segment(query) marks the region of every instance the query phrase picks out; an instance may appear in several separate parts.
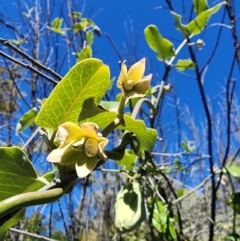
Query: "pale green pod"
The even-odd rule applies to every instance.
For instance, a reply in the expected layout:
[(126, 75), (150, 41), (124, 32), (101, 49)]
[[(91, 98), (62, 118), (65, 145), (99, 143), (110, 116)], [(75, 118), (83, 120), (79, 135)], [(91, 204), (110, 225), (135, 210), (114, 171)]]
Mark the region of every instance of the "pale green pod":
[(122, 188), (117, 195), (115, 205), (115, 226), (122, 232), (130, 231), (137, 227), (146, 217), (146, 213), (145, 210), (143, 197), (142, 192), (141, 192), (139, 183), (135, 182), (133, 183), (123, 187)]

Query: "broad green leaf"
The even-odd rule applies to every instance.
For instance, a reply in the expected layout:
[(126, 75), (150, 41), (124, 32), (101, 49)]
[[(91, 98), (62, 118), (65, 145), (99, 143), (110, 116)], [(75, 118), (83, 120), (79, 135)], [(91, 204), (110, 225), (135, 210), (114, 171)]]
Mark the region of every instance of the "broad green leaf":
[(136, 138), (139, 144), (138, 148), (137, 149), (137, 153), (139, 154), (143, 151), (152, 151), (152, 149), (155, 143), (157, 137), (157, 133), (156, 129), (148, 128), (146, 128), (144, 121), (140, 120), (136, 120), (131, 118), (130, 116), (125, 114), (124, 117), (125, 122), (126, 126), (125, 127), (121, 126), (118, 127), (118, 129), (128, 130), (136, 135)]
[(196, 35), (202, 32), (202, 30), (206, 27), (207, 23), (211, 16), (217, 12), (223, 4), (226, 4), (226, 2), (221, 2), (213, 7), (201, 12), (196, 18), (187, 24), (182, 24), (181, 20), (182, 16), (173, 12), (172, 13), (174, 17), (175, 21), (175, 25), (178, 30), (184, 35)]
[(207, 0), (195, 0), (193, 1), (194, 9), (195, 11), (197, 15), (198, 15), (204, 11), (208, 9), (208, 4)]
[(61, 80), (51, 93), (48, 99), (44, 103), (36, 119), (36, 123), (40, 126), (47, 128), (55, 129), (61, 124), (68, 121), (72, 122), (77, 123), (79, 118), (79, 113), (81, 112), (84, 101), (90, 98), (94, 98), (94, 103), (98, 104), (106, 92), (109, 85), (110, 78), (109, 67), (103, 64), (101, 60), (92, 58), (93, 59), (87, 59), (80, 62), (73, 66), (63, 79)]
[(234, 164), (230, 165), (229, 167), (225, 167), (225, 168), (229, 173), (231, 176), (238, 178), (240, 178), (240, 166), (238, 166)]
[[(43, 177), (38, 177), (36, 172), (32, 164), (29, 160), (25, 153), (18, 147), (1, 147), (0, 150), (0, 202), (8, 198), (19, 194), (38, 190), (42, 187), (49, 182)], [(0, 237), (4, 235), (8, 228), (14, 225), (23, 217), (24, 213), (24, 208), (17, 213), (13, 217), (10, 215), (1, 219), (2, 223), (0, 225), (1, 226), (0, 231)], [(52, 181), (50, 177), (49, 176), (49, 181)]]
[(92, 45), (94, 37), (93, 32), (91, 31), (87, 31), (86, 34), (86, 39), (89, 45)]
[(175, 52), (174, 47), (172, 42), (165, 38), (163, 38), (158, 29), (157, 26), (153, 25), (148, 25), (144, 30), (144, 32), (145, 38), (150, 48), (156, 53), (158, 60), (162, 61), (167, 59), (170, 58), (175, 55)]
[(16, 126), (16, 132), (21, 132), (27, 128), (34, 123), (35, 119), (37, 115), (37, 110), (35, 107), (31, 109), (25, 113), (24, 114), (19, 120), (19, 121)]
[(41, 181), (43, 179), (37, 176), (37, 174), (32, 164), (29, 160), (26, 154), (18, 147), (1, 147), (0, 150), (0, 201), (15, 195), (26, 192), (31, 191), (37, 190), (46, 184)]
[(132, 150), (130, 150), (126, 149), (122, 160), (116, 161), (117, 164), (125, 166), (127, 170), (128, 169), (129, 170), (133, 168), (136, 158), (136, 157)]
[(78, 62), (88, 58), (91, 58), (92, 56), (92, 49), (90, 45), (86, 45), (80, 52), (76, 54), (77, 58), (77, 60)]
[(188, 59), (179, 59), (175, 66), (178, 70), (183, 71), (187, 70), (188, 69), (194, 69), (196, 65), (195, 64), (192, 60)]

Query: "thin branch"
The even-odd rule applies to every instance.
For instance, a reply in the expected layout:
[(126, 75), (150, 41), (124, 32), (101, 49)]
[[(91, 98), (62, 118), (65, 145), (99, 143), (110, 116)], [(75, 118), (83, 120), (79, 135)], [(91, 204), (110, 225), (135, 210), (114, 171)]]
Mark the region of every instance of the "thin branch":
[(5, 57), (11, 61), (16, 63), (36, 73), (43, 77), (49, 81), (54, 84), (56, 84), (59, 82), (55, 80), (41, 72), (29, 64), (27, 64), (16, 59), (7, 54), (0, 50), (0, 56), (1, 54), (4, 58)]
[(58, 241), (54, 239), (53, 239), (40, 235), (39, 235), (32, 233), (22, 230), (21, 230), (14, 228), (10, 228), (10, 231), (15, 232), (28, 236), (32, 237), (37, 238), (40, 240), (53, 241)]
[(48, 73), (54, 77), (59, 81), (62, 79), (62, 76), (57, 73), (51, 69), (52, 68), (47, 67), (24, 52), (19, 48), (13, 45), (7, 40), (0, 38), (0, 43), (4, 45), (10, 49), (11, 49), (15, 52), (22, 56), (25, 60), (26, 59), (32, 64)]

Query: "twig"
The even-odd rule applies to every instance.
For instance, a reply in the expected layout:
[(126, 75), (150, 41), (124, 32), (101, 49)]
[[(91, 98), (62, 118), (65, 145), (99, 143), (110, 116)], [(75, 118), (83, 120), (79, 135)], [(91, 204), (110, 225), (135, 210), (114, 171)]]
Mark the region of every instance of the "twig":
[(27, 64), (16, 59), (7, 54), (0, 50), (0, 55), (1, 55), (7, 58), (13, 62), (14, 62), (34, 72), (38, 74), (43, 77), (49, 81), (54, 84), (56, 84), (59, 82), (55, 80), (41, 72), (29, 64)]
[(194, 192), (195, 192), (203, 186), (211, 179), (212, 175), (211, 173), (206, 179), (197, 186), (195, 187), (190, 191), (184, 195), (173, 201), (172, 202), (171, 204), (174, 205), (181, 201), (189, 196)]
[(32, 233), (22, 230), (21, 230), (14, 228), (10, 228), (10, 231), (19, 233), (25, 235), (32, 237), (37, 238), (40, 240), (54, 241), (58, 241), (54, 239), (53, 239), (40, 235)]
[(7, 40), (0, 38), (0, 43), (6, 46), (11, 49), (15, 52), (22, 56), (24, 58), (31, 62), (31, 64), (32, 64), (41, 69), (45, 71), (54, 77), (58, 80), (61, 80), (62, 78), (62, 76), (57, 73), (50, 68), (40, 63), (36, 60), (24, 52), (19, 48), (13, 45)]

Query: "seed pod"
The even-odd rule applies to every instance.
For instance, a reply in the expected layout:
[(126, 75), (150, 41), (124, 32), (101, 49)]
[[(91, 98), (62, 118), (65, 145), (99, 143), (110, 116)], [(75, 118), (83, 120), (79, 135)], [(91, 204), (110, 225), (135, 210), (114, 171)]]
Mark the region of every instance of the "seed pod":
[(144, 220), (146, 216), (142, 192), (141, 192), (139, 183), (135, 182), (133, 183), (123, 187), (122, 188), (117, 195), (115, 205), (115, 226), (122, 232), (130, 231), (137, 227)]
[(92, 138), (88, 138), (84, 145), (84, 149), (85, 153), (88, 157), (92, 157), (97, 155), (99, 150), (98, 143), (96, 139)]
[(123, 88), (125, 91), (129, 91), (132, 90), (132, 89), (134, 85), (134, 81), (132, 80), (128, 80), (123, 84)]

